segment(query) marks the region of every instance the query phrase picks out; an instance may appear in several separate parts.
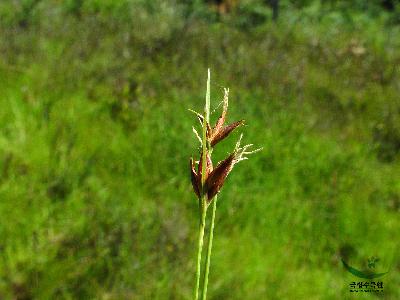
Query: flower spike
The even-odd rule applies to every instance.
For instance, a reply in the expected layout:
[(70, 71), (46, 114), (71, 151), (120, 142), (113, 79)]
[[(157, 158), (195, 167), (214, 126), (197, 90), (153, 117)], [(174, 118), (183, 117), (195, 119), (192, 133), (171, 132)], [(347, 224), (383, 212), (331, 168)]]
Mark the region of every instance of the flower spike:
[(207, 178), (206, 184), (208, 200), (209, 204), (215, 196), (221, 189), (227, 177), (233, 168), (235, 164), (243, 160), (249, 159), (244, 155), (252, 154), (258, 152), (262, 150), (262, 148), (257, 149), (252, 151), (247, 151), (252, 145), (251, 143), (240, 148), (240, 143), (243, 136), (243, 133), (237, 142), (233, 152), (224, 160), (218, 163), (215, 169), (211, 172)]
[(208, 127), (207, 133), (207, 137), (211, 146), (213, 147), (214, 146), (219, 142), (225, 138), (235, 129), (240, 126), (244, 124), (244, 120), (237, 121), (233, 123), (228, 125), (224, 125), (225, 123), (226, 116), (228, 107), (228, 103), (229, 89), (224, 89), (224, 92), (223, 107), (221, 115), (218, 119), (215, 125), (212, 129)]
[(196, 174), (195, 165), (192, 157), (190, 160), (191, 176), (191, 180), (194, 191), (197, 197), (200, 198), (200, 187), (201, 187), (199, 183), (200, 183), (199, 178), (197, 172)]

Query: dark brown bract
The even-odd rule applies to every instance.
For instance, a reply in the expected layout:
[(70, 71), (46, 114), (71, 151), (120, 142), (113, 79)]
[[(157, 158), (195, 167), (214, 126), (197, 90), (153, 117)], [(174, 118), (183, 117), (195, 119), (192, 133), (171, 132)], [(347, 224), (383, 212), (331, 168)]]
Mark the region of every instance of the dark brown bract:
[[(207, 202), (209, 203), (220, 190), (223, 185), (225, 180), (229, 173), (232, 169), (235, 161), (235, 154), (233, 153), (224, 160), (218, 163), (216, 168), (213, 170), (211, 159), (207, 159), (207, 164), (206, 179), (203, 193), (207, 194)], [(202, 176), (202, 165), (201, 160), (198, 164), (198, 172), (196, 172), (194, 162), (192, 158), (190, 159), (191, 175), (191, 179), (193, 188), (197, 196), (199, 199), (201, 195), (200, 191), (202, 186), (201, 182)]]

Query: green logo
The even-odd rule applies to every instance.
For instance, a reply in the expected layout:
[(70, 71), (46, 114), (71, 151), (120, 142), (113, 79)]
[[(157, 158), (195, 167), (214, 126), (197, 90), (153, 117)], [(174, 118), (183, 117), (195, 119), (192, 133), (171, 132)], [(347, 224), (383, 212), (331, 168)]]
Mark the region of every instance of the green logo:
[(381, 277), (387, 274), (389, 271), (379, 273), (373, 272), (372, 273), (372, 269), (375, 269), (376, 263), (379, 262), (379, 258), (373, 257), (372, 257), (368, 259), (368, 265), (369, 271), (365, 271), (359, 270), (347, 264), (343, 259), (341, 260), (346, 270), (355, 276), (365, 279), (373, 279)]

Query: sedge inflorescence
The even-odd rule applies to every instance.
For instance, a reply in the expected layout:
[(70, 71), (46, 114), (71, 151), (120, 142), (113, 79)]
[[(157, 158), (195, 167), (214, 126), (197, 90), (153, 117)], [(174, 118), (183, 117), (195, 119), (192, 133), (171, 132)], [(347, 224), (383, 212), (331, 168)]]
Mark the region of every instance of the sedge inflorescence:
[[(210, 204), (212, 200), (220, 191), (228, 175), (236, 164), (241, 161), (248, 159), (246, 155), (260, 151), (262, 148), (251, 151), (249, 149), (253, 146), (251, 144), (240, 146), (243, 135), (240, 136), (233, 151), (223, 160), (218, 163), (214, 169), (211, 157), (212, 149), (220, 142), (229, 136), (230, 133), (240, 126), (244, 124), (244, 120), (240, 120), (227, 125), (225, 124), (227, 114), (229, 89), (224, 89), (224, 95), (222, 112), (215, 125), (211, 128), (203, 116), (195, 112), (202, 126), (204, 126), (204, 122), (206, 122), (206, 140), (207, 146), (202, 148), (199, 161), (194, 161), (193, 157), (190, 160), (190, 168), (192, 185), (196, 195), (200, 200), (202, 195), (206, 195), (207, 204)], [(197, 131), (193, 128), (194, 133), (202, 145), (203, 143)], [(202, 185), (203, 165), (205, 165), (205, 181)], [(206, 149), (206, 154), (202, 153), (204, 148)], [(203, 164), (203, 159), (206, 159), (206, 164)]]

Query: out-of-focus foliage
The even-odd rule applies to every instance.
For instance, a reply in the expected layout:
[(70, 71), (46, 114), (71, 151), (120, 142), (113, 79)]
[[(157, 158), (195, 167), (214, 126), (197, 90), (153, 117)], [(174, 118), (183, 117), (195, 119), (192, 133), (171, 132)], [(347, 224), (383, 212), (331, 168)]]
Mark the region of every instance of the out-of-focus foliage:
[[(220, 197), (209, 291), (210, 299), (347, 299), (349, 282), (357, 280), (342, 268), (341, 257), (355, 266), (363, 266), (369, 256), (379, 256), (377, 268), (392, 269), (384, 279), (386, 299), (399, 299), (399, 260), (397, 235), (400, 229), (400, 100), (400, 29), (398, 25), (398, 1), (393, 1), (394, 9), (383, 8), (380, 1), (280, 1), (278, 21), (272, 22), (272, 10), (266, 1), (187, 1), (13, 0), (0, 3), (0, 299), (190, 299), (193, 286), (197, 203), (192, 194), (188, 172), (188, 157), (197, 150), (191, 127), (197, 122), (187, 108), (202, 110), (207, 67), (212, 69), (212, 97), (215, 108), (222, 97), (221, 86), (231, 87), (229, 120), (244, 118), (248, 125), (245, 138), (265, 149), (238, 167), (237, 172), (228, 178)], [(222, 158), (235, 145), (222, 143), (216, 158)]]

